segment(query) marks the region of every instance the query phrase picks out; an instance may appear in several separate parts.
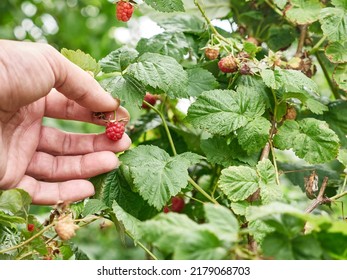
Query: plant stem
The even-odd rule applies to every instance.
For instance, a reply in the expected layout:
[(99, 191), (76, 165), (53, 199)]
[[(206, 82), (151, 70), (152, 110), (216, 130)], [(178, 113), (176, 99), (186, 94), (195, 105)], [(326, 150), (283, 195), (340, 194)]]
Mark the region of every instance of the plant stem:
[(29, 243), (33, 240), (41, 235), (49, 229), (55, 225), (55, 223), (52, 223), (44, 228), (40, 231), (28, 239), (23, 242), (12, 247), (1, 250), (0, 253), (1, 254), (17, 249), (23, 246), (24, 246)]
[(335, 98), (336, 99), (340, 99), (341, 97), (336, 87), (333, 83), (331, 79), (330, 78), (328, 70), (325, 65), (321, 58), (319, 52), (315, 53), (317, 59), (323, 71), (325, 77), (332, 92)]
[(274, 166), (275, 170), (276, 182), (278, 186), (280, 184), (279, 175), (278, 168), (276, 160), (274, 148), (272, 143), (272, 139), (271, 141), (270, 139), (269, 144), (271, 150), (273, 161)]
[(283, 12), (277, 7), (269, 0), (265, 0), (265, 3), (273, 9), (276, 13), (282, 17), (283, 17)]
[(171, 136), (171, 134), (167, 125), (166, 120), (163, 114), (156, 108), (146, 101), (144, 100), (143, 102), (149, 107), (153, 110), (159, 115), (161, 119), (165, 130), (170, 144), (170, 146), (172, 150), (174, 156), (178, 154), (177, 153), (173, 140)]
[(222, 41), (227, 42), (225, 43), (230, 44), (230, 41), (229, 41), (219, 33), (213, 25), (211, 21), (207, 16), (204, 10), (200, 4), (198, 0), (194, 0), (194, 3), (198, 8), (200, 12), (204, 18), (211, 30), (215, 36), (217, 38)]
[(325, 41), (327, 37), (325, 36), (323, 36), (312, 48), (309, 52), (310, 56), (311, 54), (315, 54), (319, 49), (323, 42)]
[(308, 25), (306, 24), (298, 26), (300, 27), (300, 35), (298, 44), (295, 56), (298, 57), (300, 57), (302, 54), (302, 52), (306, 36), (307, 32)]
[(188, 182), (193, 185), (193, 187), (209, 200), (213, 203), (217, 205), (219, 205), (219, 203), (207, 193), (190, 177), (189, 176)]
[(330, 201), (335, 201), (342, 197), (343, 197), (347, 195), (347, 191), (346, 191), (344, 192), (343, 192), (334, 196), (328, 199), (332, 200)]
[(328, 198), (324, 196), (325, 191), (327, 186), (328, 178), (329, 177), (324, 177), (321, 188), (320, 189), (319, 193), (317, 197), (312, 203), (305, 211), (305, 213), (310, 213), (316, 208), (320, 205), (331, 201), (331, 198)]
[(136, 241), (132, 234), (126, 230), (125, 231), (125, 232), (130, 238), (134, 240), (135, 243), (139, 245), (139, 247), (140, 247), (154, 260), (158, 260), (158, 258), (144, 245), (139, 241)]

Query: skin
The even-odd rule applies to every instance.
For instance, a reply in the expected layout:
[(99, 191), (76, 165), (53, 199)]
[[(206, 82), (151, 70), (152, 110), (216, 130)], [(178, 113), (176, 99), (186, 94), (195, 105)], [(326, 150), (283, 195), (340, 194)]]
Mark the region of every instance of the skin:
[[(117, 111), (117, 119), (129, 119), (128, 111), (119, 106), (119, 102), (106, 93), (90, 75), (69, 61), (51, 46), (44, 44), (0, 40), (0, 189), (22, 188), (31, 195), (33, 204), (52, 205), (62, 201), (69, 202), (81, 200), (94, 194), (93, 185), (85, 179), (113, 170), (120, 164), (114, 153), (123, 151), (129, 147), (131, 142), (126, 134), (117, 142), (111, 141), (103, 134), (76, 134), (64, 132), (54, 128), (42, 126), (42, 118), (45, 117), (81, 121), (105, 126), (105, 122), (94, 117), (93, 112), (112, 112)], [(114, 118), (113, 113), (108, 113), (108, 117)]]

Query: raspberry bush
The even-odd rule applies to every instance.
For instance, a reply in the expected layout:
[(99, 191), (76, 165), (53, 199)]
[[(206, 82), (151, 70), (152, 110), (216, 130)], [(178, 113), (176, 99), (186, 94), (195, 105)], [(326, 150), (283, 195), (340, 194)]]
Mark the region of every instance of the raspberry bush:
[[(43, 258), (50, 259), (88, 257), (69, 240), (79, 233), (79, 228), (97, 220), (106, 220), (116, 224), (120, 237), (128, 236), (152, 259), (347, 259), (347, 252), (343, 244), (347, 234), (347, 225), (340, 201), (346, 201), (347, 155), (347, 102), (347, 47), (347, 9), (344, 0), (319, 1), (315, 0), (298, 1), (260, 0), (245, 1), (227, 0), (178, 0), (162, 1), (146, 0), (136, 3), (140, 13), (150, 16), (162, 28), (162, 32), (149, 38), (140, 38), (135, 45), (121, 46), (98, 61), (80, 51), (62, 50), (63, 54), (86, 71), (91, 71), (97, 81), (133, 114), (125, 130), (134, 143), (131, 149), (119, 155), (121, 166), (114, 171), (90, 179), (96, 190), (95, 196), (82, 202), (66, 205), (57, 205), (45, 222), (39, 222), (36, 216), (28, 213), (30, 198), (21, 190), (3, 191), (0, 196), (0, 227), (5, 230), (0, 235), (0, 258)], [(122, 123), (109, 122), (106, 134), (118, 139), (123, 132)], [(156, 96), (155, 100), (149, 98), (148, 92)], [(32, 232), (26, 227), (30, 224), (34, 225)], [(126, 5), (123, 0), (117, 5)]]

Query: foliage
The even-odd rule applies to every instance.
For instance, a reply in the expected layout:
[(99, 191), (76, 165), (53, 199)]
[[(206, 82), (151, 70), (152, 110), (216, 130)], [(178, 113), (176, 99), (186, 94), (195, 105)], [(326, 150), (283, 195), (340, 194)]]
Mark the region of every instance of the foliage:
[[(75, 223), (82, 226), (94, 220), (105, 219), (114, 223), (122, 240), (128, 236), (153, 259), (347, 259), (347, 252), (341, 244), (347, 233), (347, 225), (335, 201), (344, 199), (346, 193), (346, 117), (347, 8), (344, 0), (320, 1), (316, 0), (298, 1), (244, 1), (226, 0), (184, 1), (180, 0), (162, 1), (146, 0), (136, 5), (142, 13), (151, 17), (163, 29), (161, 33), (148, 38), (139, 39), (136, 45), (118, 46), (99, 57), (93, 50), (93, 44), (65, 45), (62, 53), (84, 70), (93, 72), (97, 81), (135, 115), (126, 130), (133, 142), (133, 148), (119, 155), (122, 165), (116, 170), (90, 179), (97, 191), (93, 198), (55, 210), (46, 224), (39, 223), (34, 215), (27, 214), (30, 200), (24, 192), (16, 190), (3, 191), (0, 196), (1, 258), (84, 258), (84, 254), (69, 241), (64, 241), (54, 236), (53, 229), (62, 216), (73, 214)], [(226, 74), (218, 69), (218, 60), (232, 54), (237, 64), (238, 71)], [(313, 187), (310, 175), (313, 170), (317, 171), (321, 194), (311, 202), (304, 191)], [(185, 207), (181, 213), (164, 211), (174, 196), (184, 197)], [(149, 110), (141, 109), (146, 91), (156, 95), (157, 105), (148, 104)], [(207, 48), (219, 49), (219, 58), (212, 60), (204, 56)], [(24, 226), (30, 222), (35, 224), (36, 229), (32, 234)], [(215, 22), (227, 23), (226, 30), (216, 26)], [(323, 176), (328, 176), (328, 184), (322, 183)]]

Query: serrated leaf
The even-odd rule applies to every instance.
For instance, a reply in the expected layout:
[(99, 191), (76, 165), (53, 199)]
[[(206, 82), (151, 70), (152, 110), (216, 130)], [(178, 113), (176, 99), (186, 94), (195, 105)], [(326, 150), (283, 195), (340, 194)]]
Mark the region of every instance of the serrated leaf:
[(145, 0), (143, 1), (154, 9), (161, 12), (183, 12), (185, 11), (182, 0)]
[(135, 242), (140, 238), (141, 234), (139, 227), (140, 221), (128, 213), (121, 207), (119, 205), (115, 200), (112, 205), (112, 209), (117, 218), (117, 220), (123, 223), (125, 229), (131, 234), (134, 239)]
[(138, 43), (136, 47), (137, 51), (141, 54), (143, 54), (147, 52), (156, 53), (169, 56), (175, 58), (179, 63), (187, 53), (189, 48), (189, 45), (186, 38), (183, 33), (179, 32), (163, 32), (148, 39), (142, 38)]
[(325, 50), (325, 53), (329, 60), (333, 63), (346, 63), (347, 61), (347, 41), (343, 42), (333, 42), (328, 45)]
[(127, 73), (135, 79), (139, 81), (146, 86), (149, 86), (162, 92), (165, 92), (169, 97), (174, 98), (180, 98), (187, 97), (187, 92), (188, 76), (181, 66), (176, 60), (171, 57), (165, 56), (159, 54), (149, 53), (145, 53), (139, 57), (136, 63), (130, 65), (127, 70)]
[(328, 111), (328, 107), (320, 102), (321, 101), (316, 100), (312, 98), (309, 98), (305, 101), (305, 105), (312, 113), (320, 115), (324, 113), (326, 111)]
[(93, 72), (95, 76), (100, 72), (100, 66), (95, 59), (90, 56), (90, 55), (85, 53), (80, 50), (69, 50), (65, 48), (64, 47), (61, 51), (61, 52), (64, 56), (72, 62), (77, 65), (84, 70)]
[(259, 175), (260, 179), (259, 185), (260, 189), (260, 194), (262, 201), (264, 204), (268, 204), (271, 202), (280, 200), (282, 198), (282, 194), (281, 190), (279, 186), (276, 182), (276, 171), (273, 165), (269, 159), (264, 159), (266, 160), (259, 161), (256, 167), (258, 175)]
[(277, 51), (283, 48), (287, 48), (289, 46), (294, 42), (297, 37), (297, 33), (296, 29), (292, 26), (288, 25), (276, 26), (278, 25), (271, 25), (269, 29), (267, 39), (266, 41), (270, 49), (276, 52)]
[(314, 22), (319, 19), (319, 14), (321, 10), (321, 4), (319, 1), (315, 0), (292, 0), (290, 1), (291, 5), (290, 9), (286, 12), (286, 17), (293, 22), (300, 25), (313, 23)]
[(209, 226), (213, 232), (215, 232), (221, 240), (223, 240), (228, 243), (233, 242), (237, 240), (237, 236), (239, 229), (239, 224), (237, 220), (230, 210), (230, 209), (220, 205), (216, 205), (209, 203), (204, 204), (205, 216), (208, 222), (207, 226)]
[(281, 149), (292, 149), (298, 157), (305, 159), (309, 163), (323, 163), (335, 159), (338, 153), (339, 145), (339, 140), (335, 132), (331, 130), (325, 122), (310, 118), (308, 118), (298, 122), (292, 120), (283, 122), (284, 123), (279, 129), (274, 139), (275, 146)]
[(82, 215), (85, 217), (89, 215), (96, 214), (100, 212), (109, 208), (103, 201), (96, 199), (89, 199), (85, 205), (83, 210)]
[(281, 9), (283, 9), (287, 3), (289, 1), (287, 0), (274, 0), (274, 3)]
[(325, 112), (322, 118), (329, 124), (330, 128), (334, 130), (336, 132), (340, 139), (341, 143), (344, 147), (347, 147), (347, 137), (346, 139), (347, 131), (347, 114), (343, 113), (347, 110), (347, 102), (343, 100), (340, 100), (332, 102), (328, 105), (329, 111)]
[(188, 14), (178, 14), (172, 17), (166, 18), (158, 22), (159, 26), (170, 32), (180, 32), (198, 34), (203, 33), (205, 30), (205, 22), (200, 18), (196, 16)]
[(129, 132), (127, 132), (132, 141), (133, 142), (134, 142), (140, 138), (143, 134), (151, 130), (156, 128), (162, 124), (162, 121), (158, 114), (153, 112), (149, 112), (149, 113), (142, 115), (138, 118), (132, 123), (132, 126)]
[(16, 189), (11, 189), (1, 192), (0, 193), (0, 210), (5, 211), (3, 212), (14, 214), (18, 212), (22, 209), (23, 205), (21, 193)]
[(274, 229), (261, 220), (253, 220), (249, 222), (248, 223), (248, 229), (250, 233), (258, 244), (261, 245), (265, 237), (270, 233), (274, 231)]
[(192, 125), (206, 130), (213, 134), (226, 135), (237, 129), (246, 125), (250, 121), (262, 115), (265, 110), (265, 105), (261, 97), (251, 89), (248, 89), (244, 87), (238, 87), (237, 92), (230, 90), (213, 90), (202, 93), (194, 103), (189, 107), (187, 119)]
[(347, 36), (347, 9), (337, 8), (328, 7), (321, 10), (320, 15), (320, 19), (321, 27), (323, 31), (324, 35), (328, 37), (329, 41), (335, 42), (336, 41), (341, 41), (341, 42), (345, 41), (345, 40)]
[(345, 64), (340, 64), (337, 66), (336, 67), (333, 74), (333, 79), (334, 81), (340, 89), (346, 92), (347, 92), (347, 63), (343, 63)]
[(297, 215), (304, 215), (302, 211), (288, 204), (283, 203), (279, 202), (273, 202), (271, 203), (266, 205), (258, 206), (251, 206), (247, 208), (246, 213), (246, 218), (248, 221), (252, 221), (260, 219), (268, 218), (270, 216), (274, 215), (288, 213), (286, 214)]
[(193, 68), (187, 70), (188, 76), (188, 95), (192, 97), (196, 97), (200, 95), (202, 92), (212, 90), (218, 87), (219, 83), (217, 82), (215, 77), (213, 76), (211, 72), (202, 68)]
[(121, 72), (126, 69), (129, 65), (135, 61), (139, 54), (136, 50), (126, 47), (122, 47), (112, 52), (102, 59), (99, 62), (102, 68), (103, 72), (107, 73), (110, 72)]
[(238, 137), (238, 141), (242, 148), (249, 154), (256, 152), (263, 148), (268, 140), (269, 136), (269, 132), (271, 127), (271, 123), (263, 117), (260, 117), (253, 120), (237, 131)]
[(246, 199), (256, 191), (257, 191), (259, 179), (254, 169), (244, 166), (240, 166), (236, 167), (232, 165), (230, 168), (223, 169), (219, 180), (219, 187), (228, 198), (232, 201), (238, 201)]
[(107, 92), (111, 93), (114, 98), (118, 98), (128, 104), (133, 104), (141, 106), (146, 92), (144, 85), (133, 77), (126, 74), (122, 76), (116, 76), (102, 80), (100, 84)]
[(340, 149), (339, 152), (337, 159), (346, 167), (347, 167), (347, 149)]
[(224, 259), (227, 254), (226, 248), (224, 248), (222, 243), (216, 235), (216, 234), (209, 230), (201, 229), (199, 231), (195, 231), (185, 236), (184, 240), (181, 239), (177, 247), (174, 252), (173, 258), (176, 260), (219, 260)]
[(176, 195), (180, 190), (186, 186), (189, 178), (187, 168), (201, 158), (191, 153), (178, 155), (173, 157), (171, 157), (163, 150), (155, 146), (148, 146), (142, 145), (128, 151), (121, 155), (120, 159), (125, 165), (129, 166), (131, 174), (134, 180), (134, 184), (140, 195), (151, 205), (152, 205), (159, 210), (166, 204), (170, 197)]

